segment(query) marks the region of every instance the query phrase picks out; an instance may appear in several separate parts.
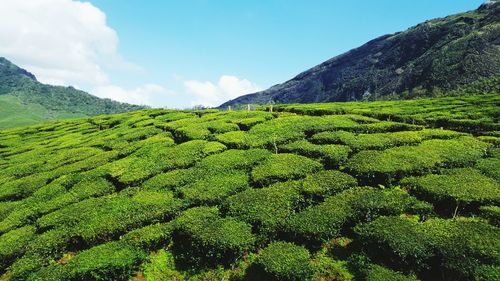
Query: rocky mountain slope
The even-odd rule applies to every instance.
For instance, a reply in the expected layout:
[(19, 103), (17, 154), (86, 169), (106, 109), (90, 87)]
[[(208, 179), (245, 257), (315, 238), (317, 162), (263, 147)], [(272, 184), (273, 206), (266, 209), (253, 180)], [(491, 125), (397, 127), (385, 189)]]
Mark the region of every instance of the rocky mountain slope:
[(402, 32), (382, 36), (346, 53), (333, 58), (302, 73), (287, 82), (276, 85), (264, 91), (243, 96), (224, 103), (221, 107), (231, 105), (281, 103), (315, 103), (320, 102), (409, 98), (460, 94), (463, 87), (475, 81), (474, 91), (498, 92), (500, 72), (500, 3), (496, 1), (489, 1), (476, 10), (427, 21)]

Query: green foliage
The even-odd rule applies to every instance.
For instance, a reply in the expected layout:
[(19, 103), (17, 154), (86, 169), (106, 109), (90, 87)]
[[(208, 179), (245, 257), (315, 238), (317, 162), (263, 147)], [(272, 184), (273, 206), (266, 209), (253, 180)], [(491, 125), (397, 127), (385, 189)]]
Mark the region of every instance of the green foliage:
[(396, 147), (381, 151), (362, 151), (354, 155), (347, 164), (348, 169), (353, 173), (366, 180), (385, 183), (389, 183), (406, 175), (417, 174), (422, 174), (430, 171), (435, 168), (464, 167), (474, 163), (486, 154), (488, 144), (476, 140), (470, 137), (461, 137), (461, 138), (450, 140), (431, 140), (425, 141), (416, 146), (410, 146)]
[(4, 268), (17, 257), (22, 255), (26, 249), (28, 243), (34, 238), (35, 232), (35, 228), (32, 226), (27, 226), (20, 228), (16, 229), (9, 232), (0, 236), (0, 268)]
[(157, 254), (151, 255), (149, 261), (144, 266), (144, 276), (146, 281), (169, 280), (173, 280), (180, 281), (185, 280), (183, 275), (175, 269), (175, 260), (173, 255), (171, 252), (161, 249)]
[(348, 270), (347, 266), (347, 262), (339, 260), (335, 260), (321, 253), (312, 260), (312, 264), (314, 271), (314, 275), (313, 280), (335, 280), (350, 281), (354, 280), (353, 274)]
[(333, 170), (327, 170), (325, 171), (320, 171), (320, 172), (308, 175), (302, 182), (300, 190), (307, 198), (318, 200), (334, 195), (343, 191), (350, 188), (355, 187), (357, 183), (356, 179), (348, 174), (339, 171)]
[(500, 190), (497, 182), (483, 175), (477, 170), (469, 168), (458, 168), (444, 171), (442, 175), (430, 174), (415, 178), (408, 178), (403, 180), (401, 184), (409, 188), (412, 194), (414, 194), (418, 197), (434, 203), (437, 206), (451, 206), (456, 205), (462, 207), (478, 207), (479, 205), (500, 204)]
[(373, 188), (363, 187), (352, 188), (326, 199), (323, 203), (311, 207), (292, 216), (288, 222), (286, 230), (290, 237), (299, 242), (314, 246), (320, 243), (339, 236), (343, 228), (349, 223), (360, 221), (372, 220), (378, 216), (387, 215), (398, 215), (404, 213), (409, 213), (427, 215), (431, 212), (432, 208), (429, 204), (418, 200), (404, 192), (400, 190), (378, 190)]
[(173, 190), (177, 187), (182, 186), (186, 184), (191, 180), (192, 171), (188, 169), (177, 169), (175, 170), (159, 174), (145, 181), (142, 185), (144, 189), (154, 191), (169, 190)]
[(316, 145), (309, 142), (305, 140), (301, 140), (286, 145), (280, 146), (280, 149), (286, 151), (284, 152), (289, 152), (320, 160), (325, 166), (330, 167), (337, 167), (347, 161), (348, 156), (351, 151), (348, 146), (338, 145)]
[(81, 252), (71, 258), (67, 264), (58, 269), (57, 266), (49, 267), (50, 273), (56, 275), (56, 280), (128, 280), (132, 275), (146, 256), (144, 252), (120, 242), (110, 242), (89, 249)]
[(136, 248), (141, 248), (145, 250), (151, 250), (160, 248), (169, 244), (171, 239), (172, 225), (169, 223), (157, 223), (133, 230), (122, 236), (122, 241), (127, 244)]
[(388, 264), (394, 265), (398, 268), (406, 270), (410, 269), (419, 271), (425, 268), (429, 260), (433, 254), (431, 250), (432, 241), (429, 238), (422, 230), (417, 227), (418, 223), (413, 221), (396, 217), (380, 217), (374, 221), (356, 226), (354, 230), (358, 236), (360, 242), (366, 250), (378, 257)]
[[(145, 278), (188, 280), (272, 280), (275, 273), (266, 273), (258, 263), (259, 253), (275, 240), (292, 241), (309, 249), (311, 255), (291, 271), (307, 268), (309, 278), (321, 280), (366, 279), (412, 280), (412, 273), (425, 280), (493, 280), (498, 271), (498, 204), (496, 162), (500, 155), (495, 145), (479, 141), (471, 126), (480, 126), (482, 136), (499, 136), (493, 120), (484, 121), (495, 113), (490, 104), (497, 98), (484, 96), (441, 100), (389, 103), (342, 104), (358, 114), (330, 113), (328, 105), (305, 106), (316, 116), (284, 112), (199, 110), (195, 111), (178, 111), (151, 109), (131, 113), (70, 120), (0, 131), (0, 275), (7, 280), (79, 280)], [(471, 135), (443, 129), (422, 129), (421, 125), (433, 125), (429, 118), (462, 126)], [(374, 227), (360, 237), (352, 228)], [(275, 258), (282, 265), (294, 264), (295, 259)], [(403, 221), (377, 220), (382, 216), (390, 216)], [(368, 254), (373, 261), (363, 258), (356, 264), (350, 261)], [(421, 247), (428, 249), (429, 259), (422, 255)], [(461, 218), (457, 215), (479, 217), (473, 220)], [(454, 220), (439, 219), (456, 215)]]
[(500, 277), (500, 266), (484, 265), (482, 265), (477, 267), (474, 273), (474, 280), (478, 280), (491, 281), (498, 280)]
[(328, 132), (323, 132), (313, 135), (311, 139), (313, 142), (318, 143), (344, 144), (357, 151), (362, 150), (381, 150), (396, 146), (411, 145), (417, 144), (424, 140), (436, 138), (443, 139), (449, 139), (464, 135), (453, 131), (446, 130), (426, 129), (428, 130), (414, 131), (405, 131), (384, 133), (362, 134), (356, 134), (344, 131)]
[(257, 259), (256, 264), (264, 271), (267, 276), (266, 280), (309, 280), (312, 278), (313, 270), (310, 260), (310, 253), (306, 248), (287, 242), (273, 242), (261, 251)]
[(291, 186), (285, 186), (275, 185), (270, 187), (262, 189), (250, 189), (232, 196), (227, 199), (225, 203), (227, 210), (227, 215), (231, 216), (251, 224), (255, 229), (266, 237), (271, 236), (281, 228), (285, 220), (290, 216), (301, 201), (301, 197), (296, 189)]
[(407, 276), (399, 272), (394, 271), (379, 265), (371, 265), (367, 271), (366, 273), (365, 280), (370, 281), (418, 281), (418, 279), (414, 276)]
[(375, 259), (406, 271), (419, 271), (432, 267), (436, 270), (440, 270), (444, 280), (470, 280), (484, 264), (494, 265), (498, 264), (498, 250), (499, 246), (498, 229), (492, 226), (479, 221), (467, 219), (450, 220), (438, 219), (430, 219), (423, 223), (398, 217), (380, 217), (374, 221), (356, 226), (355, 230), (364, 249)]
[(487, 158), (481, 159), (477, 162), (475, 167), (479, 170), (484, 174), (494, 179), (498, 182), (500, 182), (500, 157), (496, 157), (494, 158)]
[(479, 221), (468, 219), (449, 220), (439, 219), (432, 219), (427, 221), (422, 226), (432, 240), (436, 248), (436, 252), (441, 260), (441, 268), (443, 268), (447, 276), (449, 276), (453, 279), (468, 279), (475, 274), (476, 270), (484, 265), (494, 265), (498, 266), (499, 260), (498, 250), (500, 247), (500, 242), (498, 228)]
[(306, 177), (309, 174), (318, 171), (322, 168), (321, 164), (305, 157), (292, 154), (276, 154), (257, 166), (252, 171), (252, 178), (255, 183), (260, 186), (266, 186), (276, 182), (297, 179)]
[(182, 187), (178, 189), (181, 198), (185, 199), (188, 202), (193, 205), (207, 205), (220, 204), (227, 197), (234, 194), (249, 188), (248, 179), (248, 174), (241, 172), (236, 173), (213, 176), (195, 182)]
[(183, 204), (174, 198), (171, 192), (140, 191), (130, 194), (124, 192), (118, 196), (113, 195), (89, 199), (63, 208), (42, 217), (37, 221), (40, 227), (49, 228), (61, 229), (73, 236), (81, 237), (85, 242), (90, 243), (105, 240), (130, 229), (139, 227), (146, 223), (150, 223), (161, 220), (174, 214)]
[(265, 160), (272, 155), (269, 151), (262, 149), (251, 149), (247, 150), (230, 150), (217, 154), (209, 156), (202, 160), (200, 162), (194, 169), (204, 174), (217, 175), (232, 172), (236, 170), (249, 171), (257, 164)]
[(207, 266), (211, 267), (220, 263), (224, 264), (228, 264), (241, 257), (244, 252), (250, 249), (255, 239), (251, 232), (251, 227), (247, 224), (236, 220), (232, 218), (220, 218), (218, 209), (214, 207), (197, 207), (184, 211), (181, 215), (177, 217), (173, 223), (173, 251), (179, 259), (193, 266)]
[(221, 135), (219, 139), (223, 142), (227, 142), (231, 146), (239, 148), (250, 147), (263, 147), (272, 148), (277, 145), (283, 144), (302, 139), (308, 134), (322, 131), (352, 128), (359, 126), (357, 122), (349, 118), (342, 116), (326, 116), (322, 117), (302, 116), (285, 116), (277, 118), (255, 125), (248, 131), (244, 133), (228, 133)]
[(498, 206), (484, 206), (480, 207), (480, 212), (481, 216), (487, 218), (490, 222), (492, 224), (498, 227), (499, 225), (500, 227), (500, 207)]
[(497, 103), (500, 97), (498, 93), (492, 92), (493, 93), (464, 97), (452, 97), (397, 101), (364, 102), (309, 104), (281, 105), (275, 105), (274, 110), (301, 114), (314, 115), (339, 114), (358, 114), (383, 120), (394, 120), (407, 123), (424, 125), (437, 128), (442, 127), (448, 129), (471, 133), (490, 131), (498, 131), (498, 124), (495, 120)]
[(225, 146), (217, 142), (210, 142), (199, 140), (195, 140), (180, 144), (176, 146), (172, 147), (162, 144), (152, 144), (142, 148), (130, 156), (111, 163), (108, 167), (110, 175), (125, 184), (134, 184), (139, 183), (145, 179), (164, 171), (188, 167), (206, 156), (225, 150)]

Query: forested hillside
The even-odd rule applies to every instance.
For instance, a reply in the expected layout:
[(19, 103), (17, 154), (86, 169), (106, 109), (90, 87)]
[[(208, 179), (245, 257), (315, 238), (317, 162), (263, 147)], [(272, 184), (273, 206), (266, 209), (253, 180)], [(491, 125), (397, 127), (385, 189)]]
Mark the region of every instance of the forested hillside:
[(125, 112), (145, 108), (142, 106), (132, 105), (118, 102), (107, 99), (102, 99), (71, 87), (54, 86), (43, 84), (37, 81), (34, 75), (24, 69), (20, 68), (4, 58), (0, 57), (0, 128), (7, 128), (38, 123), (49, 120), (90, 116), (104, 114), (109, 114)]
[(54, 122), (0, 131), (0, 280), (385, 280), (498, 280), (500, 272), (500, 205), (499, 94), (466, 97), (393, 102), (298, 105), (264, 107), (257, 111), (181, 111), (145, 109), (128, 113)]

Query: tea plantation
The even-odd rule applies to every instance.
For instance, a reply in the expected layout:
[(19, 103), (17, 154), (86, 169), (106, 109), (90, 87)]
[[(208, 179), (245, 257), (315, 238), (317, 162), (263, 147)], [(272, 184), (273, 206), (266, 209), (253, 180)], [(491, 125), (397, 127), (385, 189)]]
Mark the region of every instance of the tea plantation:
[(500, 280), (500, 94), (405, 101), (372, 102), (264, 106), (255, 111), (182, 111), (146, 109), (129, 113), (68, 120), (0, 131), (0, 280), (393, 280)]

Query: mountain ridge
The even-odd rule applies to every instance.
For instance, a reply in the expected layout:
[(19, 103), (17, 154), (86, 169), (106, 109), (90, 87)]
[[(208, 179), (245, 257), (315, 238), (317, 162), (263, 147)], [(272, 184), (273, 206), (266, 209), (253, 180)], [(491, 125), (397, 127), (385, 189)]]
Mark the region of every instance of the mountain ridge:
[(242, 96), (224, 103), (221, 107), (249, 104), (288, 103), (308, 103), (363, 100), (375, 100), (393, 98), (405, 98), (438, 96), (480, 79), (500, 77), (500, 22), (500, 6), (498, 1), (484, 3), (476, 10), (426, 21), (401, 32), (383, 35), (347, 52), (334, 57), (299, 74), (286, 82), (275, 85), (266, 90)]
[(66, 87), (62, 86), (56, 86), (40, 83), (32, 73), (14, 64), (4, 57), (0, 57), (0, 128), (6, 128), (33, 124), (54, 119), (93, 116), (103, 114), (109, 114), (126, 112), (145, 108), (145, 106), (133, 105), (100, 98), (70, 86)]

